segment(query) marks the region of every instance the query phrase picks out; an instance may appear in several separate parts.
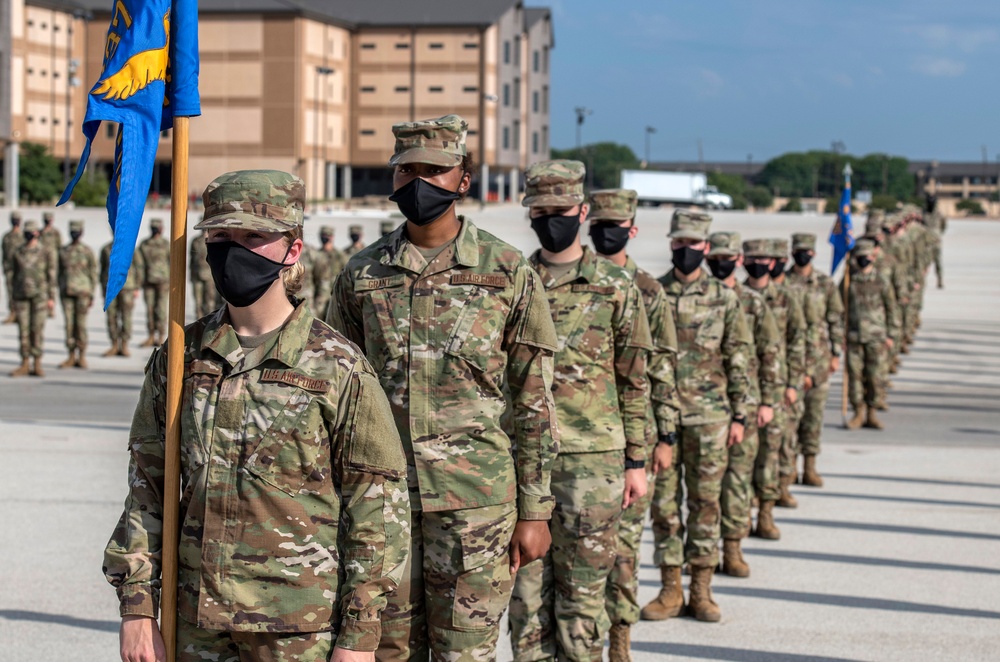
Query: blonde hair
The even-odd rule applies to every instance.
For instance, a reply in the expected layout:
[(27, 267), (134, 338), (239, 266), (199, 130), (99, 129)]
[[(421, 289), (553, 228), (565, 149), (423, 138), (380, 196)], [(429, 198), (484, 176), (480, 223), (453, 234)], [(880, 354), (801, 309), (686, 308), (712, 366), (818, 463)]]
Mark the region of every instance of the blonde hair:
[[(305, 246), (303, 242), (303, 250), (295, 264), (285, 268), (281, 271), (282, 281), (288, 296), (296, 296), (302, 289), (304, 282), (305, 268), (302, 262), (304, 256)], [(290, 247), (297, 239), (301, 240), (303, 235), (302, 226), (296, 226), (293, 230), (283, 233), (283, 237)]]

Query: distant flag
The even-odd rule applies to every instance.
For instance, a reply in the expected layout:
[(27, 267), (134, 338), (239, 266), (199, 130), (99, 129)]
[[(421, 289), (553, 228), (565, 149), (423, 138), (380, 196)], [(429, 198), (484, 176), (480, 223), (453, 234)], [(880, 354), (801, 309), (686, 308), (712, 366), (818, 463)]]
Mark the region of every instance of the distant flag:
[(58, 204), (66, 203), (83, 173), (90, 154), (92, 142), (103, 120), (118, 122), (113, 174), (107, 202), (109, 221), (114, 233), (105, 306), (121, 291), (130, 268), (154, 166), (160, 132), (172, 128), (173, 116), (200, 116), (198, 85), (199, 58), (198, 47), (197, 0), (112, 0), (112, 16), (107, 35), (101, 76), (90, 92), (83, 127), (86, 143), (75, 175), (65, 190)]
[(831, 274), (835, 272), (841, 261), (854, 246), (855, 242), (851, 214), (851, 177), (852, 171), (849, 162), (844, 169), (845, 182), (837, 214), (837, 218), (828, 240), (833, 247), (833, 260), (831, 270)]

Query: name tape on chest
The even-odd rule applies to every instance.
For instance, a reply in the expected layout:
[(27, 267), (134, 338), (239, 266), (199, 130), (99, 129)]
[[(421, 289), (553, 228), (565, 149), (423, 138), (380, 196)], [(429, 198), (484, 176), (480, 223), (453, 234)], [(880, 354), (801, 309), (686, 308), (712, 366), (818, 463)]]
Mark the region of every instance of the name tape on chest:
[(508, 282), (507, 278), (501, 274), (458, 273), (451, 276), (450, 280), (450, 284), (455, 285), (472, 285), (502, 288), (506, 287)]
[(404, 283), (406, 276), (402, 274), (378, 278), (368, 278), (355, 281), (354, 292), (360, 292), (369, 291), (399, 286)]
[(602, 286), (585, 283), (572, 284), (572, 291), (582, 293), (592, 293), (607, 296), (614, 295), (617, 289), (613, 286)]
[(280, 383), (299, 387), (305, 390), (313, 392), (326, 393), (331, 388), (331, 382), (326, 380), (311, 378), (293, 371), (272, 369), (263, 370), (259, 381), (263, 383)]

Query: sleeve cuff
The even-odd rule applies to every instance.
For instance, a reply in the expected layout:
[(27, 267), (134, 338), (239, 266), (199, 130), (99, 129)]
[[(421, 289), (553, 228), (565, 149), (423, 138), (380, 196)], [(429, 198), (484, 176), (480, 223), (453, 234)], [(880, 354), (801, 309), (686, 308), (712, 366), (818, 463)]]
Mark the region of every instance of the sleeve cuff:
[(519, 497), (518, 506), (518, 520), (545, 521), (550, 520), (555, 503), (554, 497), (550, 496), (541, 497), (522, 493)]
[(130, 616), (141, 616), (153, 618), (157, 618), (159, 609), (158, 600), (158, 590), (147, 584), (131, 584), (119, 587), (118, 592), (120, 604), (119, 609), (121, 617)]
[(336, 646), (348, 650), (364, 652), (374, 652), (378, 647), (381, 636), (381, 620), (363, 621), (348, 617), (344, 617), (336, 642)]

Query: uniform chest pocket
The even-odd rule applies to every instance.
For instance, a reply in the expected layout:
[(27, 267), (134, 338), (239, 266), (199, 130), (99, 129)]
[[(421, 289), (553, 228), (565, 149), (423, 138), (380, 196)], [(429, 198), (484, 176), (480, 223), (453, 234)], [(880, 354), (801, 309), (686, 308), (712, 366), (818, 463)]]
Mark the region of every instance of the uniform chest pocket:
[(566, 331), (564, 346), (581, 353), (596, 361), (607, 355), (610, 346), (612, 322), (615, 310), (615, 287), (584, 284), (574, 284), (571, 289), (577, 302), (567, 313), (564, 327)]
[(725, 327), (725, 308), (723, 303), (713, 304), (702, 307), (692, 314), (692, 323), (696, 330), (694, 338), (698, 346), (705, 349), (715, 350), (721, 348)]
[(444, 350), (450, 356), (464, 360), (483, 373), (488, 372), (491, 359), (495, 359), (500, 352), (507, 319), (510, 309), (507, 303), (498, 295), (499, 289), (490, 287), (472, 286), (464, 298), (464, 302), (448, 337)]
[(406, 309), (404, 298), (407, 294), (403, 286), (405, 278), (404, 274), (385, 278), (357, 280), (355, 284), (355, 291), (362, 299), (362, 309), (364, 321), (366, 356), (376, 372), (381, 373), (388, 363), (403, 356), (406, 345), (404, 333), (400, 329), (400, 323), (408, 323), (408, 316), (402, 311), (397, 313), (396, 308)]
[(214, 416), (220, 382), (224, 376), (221, 363), (203, 360), (194, 360), (188, 366), (184, 384), (182, 408), (183, 412), (181, 454), (182, 469), (186, 485), (192, 472), (207, 463), (209, 456), (210, 441), (206, 435), (207, 425)]
[[(268, 387), (268, 393), (278, 393), (278, 398), (287, 398), (267, 430), (249, 449), (244, 466), (246, 471), (290, 496), (319, 492), (328, 483), (331, 475), (330, 443), (320, 408), (316, 406), (309, 406), (315, 401), (315, 395), (302, 388), (282, 384)], [(276, 399), (269, 396), (268, 400), (273, 403)]]

